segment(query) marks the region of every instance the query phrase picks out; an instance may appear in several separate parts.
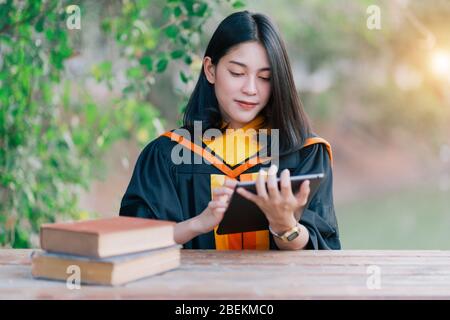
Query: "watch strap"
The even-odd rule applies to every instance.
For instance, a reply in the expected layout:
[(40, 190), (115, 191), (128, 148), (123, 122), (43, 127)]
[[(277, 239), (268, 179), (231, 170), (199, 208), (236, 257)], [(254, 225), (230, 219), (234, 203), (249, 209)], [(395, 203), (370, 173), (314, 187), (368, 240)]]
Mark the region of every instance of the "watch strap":
[(272, 234), (273, 235), (283, 241), (288, 242), (293, 240), (296, 238), (297, 238), (301, 231), (300, 230), (300, 225), (297, 221), (297, 224), (293, 227), (290, 229), (286, 231), (281, 234), (277, 234), (277, 233), (273, 231), (269, 224), (269, 230)]

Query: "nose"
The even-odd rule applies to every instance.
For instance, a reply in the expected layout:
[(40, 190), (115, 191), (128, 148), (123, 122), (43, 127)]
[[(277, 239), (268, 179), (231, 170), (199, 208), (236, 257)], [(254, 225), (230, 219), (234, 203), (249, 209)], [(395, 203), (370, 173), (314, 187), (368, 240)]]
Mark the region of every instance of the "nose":
[(243, 87), (242, 89), (243, 93), (247, 94), (248, 95), (256, 95), (257, 91), (256, 85), (256, 81), (255, 77), (251, 76), (249, 76), (245, 82)]

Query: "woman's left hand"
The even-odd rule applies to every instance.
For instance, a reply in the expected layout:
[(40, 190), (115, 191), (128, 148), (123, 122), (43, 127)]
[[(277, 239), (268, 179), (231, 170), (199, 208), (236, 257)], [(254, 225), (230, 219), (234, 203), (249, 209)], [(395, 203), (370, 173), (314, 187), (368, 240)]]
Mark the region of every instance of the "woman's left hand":
[(257, 195), (242, 188), (238, 188), (237, 192), (247, 199), (254, 202), (264, 213), (272, 229), (276, 232), (283, 232), (295, 226), (300, 219), (305, 207), (310, 192), (309, 183), (309, 179), (303, 182), (299, 191), (294, 195), (292, 192), (290, 177), (290, 173), (288, 169), (283, 170), (281, 174), (280, 189), (278, 186), (276, 174), (278, 169), (275, 165), (271, 165), (267, 174), (267, 189), (265, 181), (265, 172), (261, 169), (256, 180), (256, 185)]

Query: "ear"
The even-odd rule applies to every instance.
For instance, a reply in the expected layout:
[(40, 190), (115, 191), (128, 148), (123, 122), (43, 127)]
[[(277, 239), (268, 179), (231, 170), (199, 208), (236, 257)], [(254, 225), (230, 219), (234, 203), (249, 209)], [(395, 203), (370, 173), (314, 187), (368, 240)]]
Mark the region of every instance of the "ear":
[(213, 84), (215, 83), (215, 66), (212, 62), (210, 57), (206, 56), (203, 61), (203, 64), (204, 72), (209, 83)]

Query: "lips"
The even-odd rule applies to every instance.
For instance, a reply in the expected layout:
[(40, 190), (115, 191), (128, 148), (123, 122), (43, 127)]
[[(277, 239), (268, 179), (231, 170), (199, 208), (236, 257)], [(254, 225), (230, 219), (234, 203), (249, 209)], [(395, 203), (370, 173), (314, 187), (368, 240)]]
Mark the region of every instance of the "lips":
[(259, 103), (246, 101), (239, 100), (235, 100), (239, 106), (241, 106), (243, 108), (248, 110), (251, 109), (255, 108), (258, 104)]

